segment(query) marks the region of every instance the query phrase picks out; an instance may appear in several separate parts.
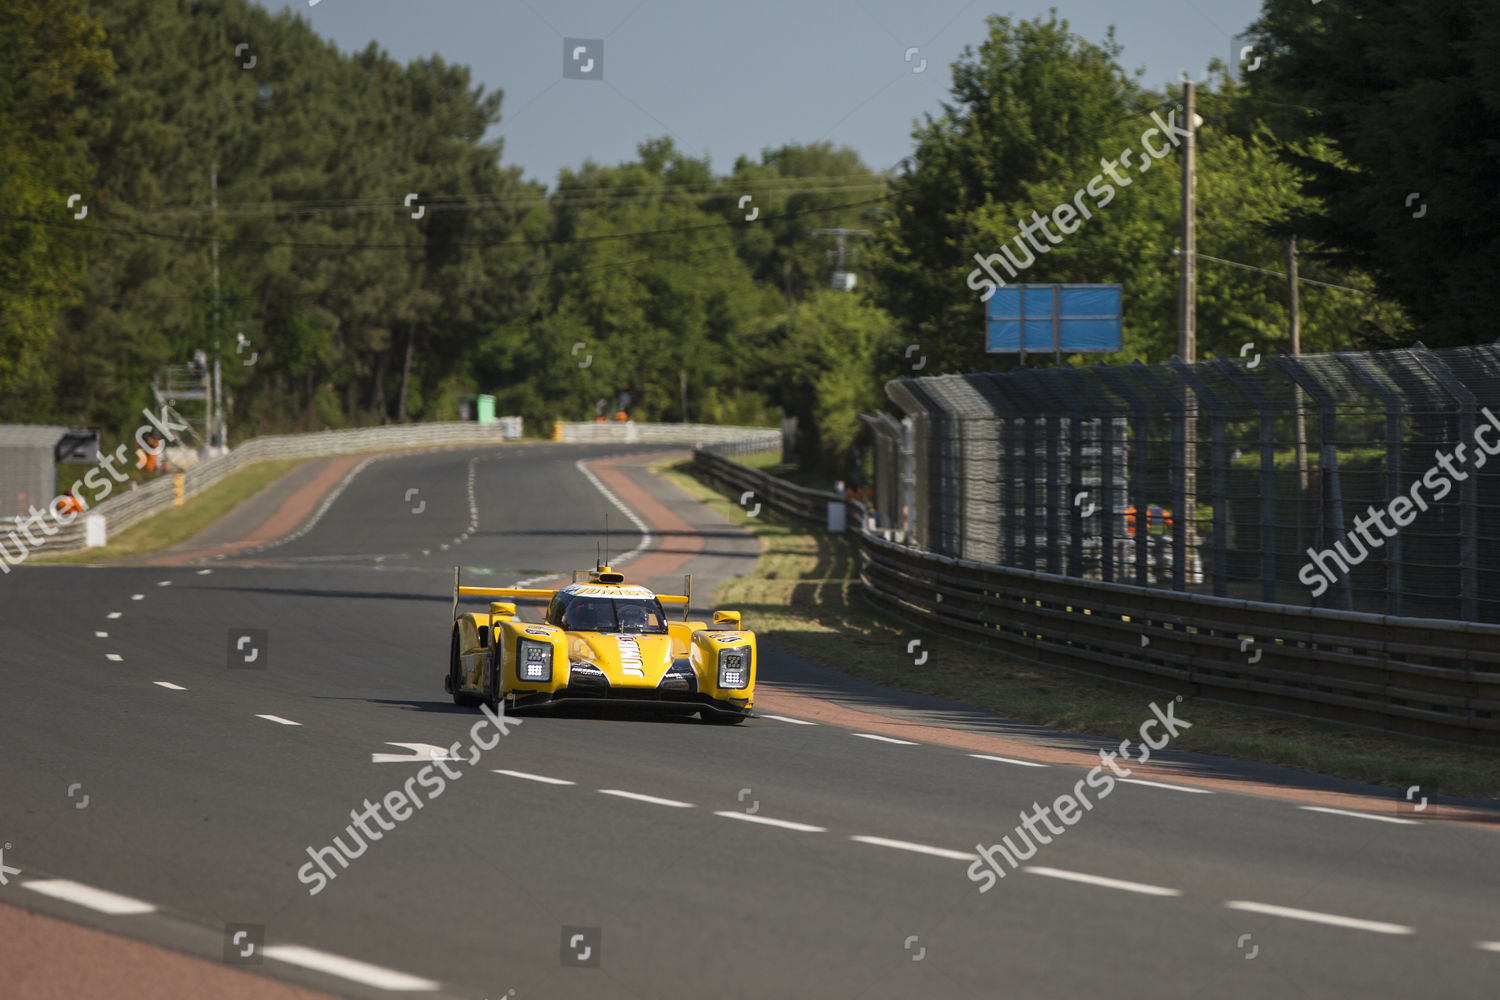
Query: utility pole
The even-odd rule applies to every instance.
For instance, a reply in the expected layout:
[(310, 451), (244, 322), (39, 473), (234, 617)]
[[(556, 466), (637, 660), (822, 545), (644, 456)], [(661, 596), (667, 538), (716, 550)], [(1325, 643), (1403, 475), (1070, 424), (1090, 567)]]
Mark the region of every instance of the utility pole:
[[(1298, 476), (1297, 521), (1298, 553), (1305, 550), (1303, 532), (1305, 507), (1309, 485), (1307, 461), (1305, 421), (1302, 391), (1299, 384), (1294, 382), (1293, 390), (1295, 433), (1295, 457)], [(1296, 237), (1292, 236), (1289, 242), (1288, 251), (1288, 294), (1291, 353), (1295, 358), (1301, 354), (1298, 261)]]
[(209, 408), (207, 441), (211, 447), (223, 443), (219, 433), (222, 417), (222, 405), (220, 397), (219, 365), (220, 361), (220, 287), (217, 210), (217, 162), (215, 156), (210, 163), (210, 179), (212, 226), (211, 256), (212, 260), (213, 320), (213, 341), (212, 398)]
[[(1288, 248), (1289, 305), (1291, 354), (1295, 357), (1301, 354), (1298, 261), (1296, 237), (1292, 236)], [(1302, 391), (1300, 385), (1294, 384), (1296, 435), (1296, 456), (1300, 489), (1305, 492), (1308, 487), (1308, 479), (1305, 430), (1305, 419), (1303, 409)]]
[[(1181, 190), (1182, 200), (1181, 266), (1179, 292), (1179, 327), (1177, 355), (1185, 363), (1191, 365), (1196, 362), (1196, 135), (1197, 123), (1194, 83), (1190, 80), (1183, 80), (1184, 121), (1187, 132), (1183, 145)], [(1195, 581), (1197, 548), (1196, 501), (1196, 398), (1185, 382), (1182, 386), (1184, 450), (1182, 475), (1183, 509), (1177, 516), (1185, 521), (1180, 538), (1185, 538), (1183, 561), (1194, 560), (1192, 575), (1188, 575), (1188, 566), (1179, 564), (1174, 552), (1173, 578)]]
[(845, 237), (850, 236), (870, 237), (872, 233), (866, 230), (838, 228), (814, 229), (810, 235), (834, 235), (836, 239), (836, 265), (831, 285), (836, 289), (847, 291), (854, 287), (853, 275), (845, 271)]
[(1182, 220), (1180, 282), (1179, 289), (1179, 329), (1177, 355), (1183, 361), (1191, 365), (1196, 359), (1196, 245), (1195, 222), (1196, 196), (1195, 170), (1196, 152), (1196, 119), (1194, 83), (1189, 80), (1183, 83), (1184, 116), (1187, 132), (1183, 145), (1182, 176)]

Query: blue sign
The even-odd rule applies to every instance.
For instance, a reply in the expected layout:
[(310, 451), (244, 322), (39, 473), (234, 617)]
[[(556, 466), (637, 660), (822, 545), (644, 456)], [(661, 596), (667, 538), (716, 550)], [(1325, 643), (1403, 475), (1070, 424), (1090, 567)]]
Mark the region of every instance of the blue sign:
[(1095, 353), (1118, 352), (1122, 350), (1122, 286), (1117, 284), (1025, 284), (1004, 286), (996, 289), (987, 304), (987, 353)]

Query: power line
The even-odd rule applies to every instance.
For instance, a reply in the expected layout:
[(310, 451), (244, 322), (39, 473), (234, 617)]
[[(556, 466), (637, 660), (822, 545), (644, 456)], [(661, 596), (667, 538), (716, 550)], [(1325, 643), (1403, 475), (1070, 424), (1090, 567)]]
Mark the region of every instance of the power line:
[[(1228, 260), (1196, 252), (1195, 257), (1253, 272), (1261, 273), (1283, 279), (1290, 277), (1288, 273)], [(1373, 296), (1369, 291), (1352, 287), (1303, 277), (1298, 275), (1297, 282), (1349, 292), (1365, 296)], [(1180, 255), (1181, 250), (1175, 250), (1171, 252), (1175, 256)]]
[[(579, 245), (610, 241), (676, 235), (735, 227), (748, 228), (750, 224), (739, 220), (721, 220), (715, 222), (668, 229), (601, 234), (594, 236), (513, 240), (443, 241), (438, 245), (447, 247), (536, 249), (541, 247)], [(288, 240), (220, 240), (220, 248), (258, 250), (284, 248), (349, 252), (369, 250), (427, 251), (430, 243), (328, 243)], [(11, 220), (73, 231), (77, 233), (137, 237), (200, 245), (210, 243), (214, 237), (176, 234), (143, 230), (100, 227), (82, 227), (26, 216), (10, 216)], [(817, 206), (765, 217), (766, 222), (796, 218), (805, 215), (833, 212), (879, 203), (882, 198), (872, 198), (830, 206)]]
[[(605, 188), (582, 189), (558, 194), (522, 194), (502, 196), (437, 196), (421, 199), (420, 203), (432, 212), (481, 211), (497, 207), (566, 206), (656, 201), (705, 200), (748, 194), (760, 196), (838, 193), (885, 190), (889, 185), (885, 181), (873, 179), (868, 183), (829, 185), (782, 184), (770, 187), (752, 183), (726, 188), (727, 181), (706, 185), (686, 185), (667, 188), (648, 186), (615, 189)], [(228, 207), (221, 206), (219, 214), (255, 216), (336, 214), (373, 214), (409, 210), (411, 206), (397, 200), (368, 198), (364, 199), (319, 199), (296, 202), (247, 202)], [(209, 209), (198, 206), (135, 208), (121, 204), (117, 208), (160, 217), (191, 217), (211, 214)], [(845, 178), (809, 178), (806, 180), (840, 180)]]

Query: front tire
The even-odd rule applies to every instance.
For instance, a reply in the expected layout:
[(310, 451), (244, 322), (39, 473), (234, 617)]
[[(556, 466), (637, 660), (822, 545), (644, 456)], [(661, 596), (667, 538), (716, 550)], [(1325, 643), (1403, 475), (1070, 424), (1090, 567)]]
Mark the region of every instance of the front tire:
[(456, 624), (453, 630), (450, 651), (449, 684), (455, 706), (471, 708), (478, 706), (482, 699), (470, 694), (461, 693), (460, 680), (459, 630)]

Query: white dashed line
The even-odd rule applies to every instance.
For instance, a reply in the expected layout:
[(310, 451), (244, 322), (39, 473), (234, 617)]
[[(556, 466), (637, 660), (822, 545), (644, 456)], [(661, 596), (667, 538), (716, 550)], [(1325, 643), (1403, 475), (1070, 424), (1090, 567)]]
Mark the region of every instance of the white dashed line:
[(122, 616), (122, 612), (115, 611), (107, 614), (107, 619), (113, 620), (118, 619)]
[(685, 802), (617, 789), (599, 789), (599, 793), (652, 804), (677, 808), (692, 808), (694, 804)]
[(440, 984), (434, 981), (309, 948), (295, 945), (274, 945), (263, 948), (263, 954), (268, 958), (320, 972), (380, 989), (395, 991), (433, 991), (440, 988)]
[(815, 726), (819, 723), (778, 715), (768, 714), (759, 714), (760, 718), (771, 719), (787, 723), (799, 725)]
[(971, 853), (930, 846), (918, 843), (873, 836), (856, 835), (851, 837), (853, 841), (929, 855), (954, 860), (974, 860), (979, 856)]
[(1165, 789), (1188, 793), (1201, 794), (1214, 794), (1210, 790), (1191, 787), (1142, 779), (1124, 778), (1117, 778), (1116, 780), (1125, 783)]
[(972, 753), (968, 756), (978, 759), (994, 761), (1022, 766), (1033, 767), (1046, 767), (1050, 765), (1029, 761), (999, 756)]
[(170, 682), (164, 681), (155, 681), (154, 684), (170, 690), (181, 691), (186, 690), (186, 688)]
[(145, 595), (137, 593), (139, 594), (133, 594), (131, 598), (132, 601), (138, 601), (143, 600)]
[(257, 714), (256, 717), (288, 726), (300, 726), (300, 723), (274, 715), (268, 714)]
[(136, 915), (154, 912), (157, 908), (153, 905), (139, 900), (109, 892), (68, 880), (52, 879), (29, 881), (21, 884), (26, 888), (54, 898), (77, 904), (96, 911), (111, 915)]
[(1391, 935), (1407, 935), (1415, 933), (1415, 929), (1404, 925), (1346, 917), (1338, 915), (1249, 901), (1227, 901), (1224, 906), (1231, 909), (1312, 922)]
[(1476, 943), (1475, 947), (1479, 949), (1496, 952), (1500, 952), (1500, 941), (1480, 941)]
[(573, 781), (524, 772), (502, 769), (494, 769), (494, 773), (502, 774), (521, 779), (556, 785), (576, 785)]
[(122, 662), (124, 658), (120, 655), (115, 653), (107, 653), (106, 657), (109, 661), (116, 662)]
[(1404, 825), (1420, 825), (1420, 821), (1416, 820), (1385, 816), (1329, 807), (1313, 806), (1300, 806), (1299, 809), (1321, 813), (1344, 816)]
[(730, 811), (715, 811), (717, 816), (804, 832), (826, 832), (826, 828), (756, 815)]
[(861, 733), (854, 733), (850, 735), (862, 738), (899, 745), (920, 745), (914, 742), (875, 734)]
[(95, 631), (94, 635), (98, 638), (109, 638), (109, 633), (105, 631)]
[(213, 570), (211, 569), (202, 569), (198, 571), (197, 570), (196, 575), (203, 576), (212, 574)]
[(1155, 896), (1181, 896), (1180, 890), (1159, 886), (1099, 876), (1043, 866), (1024, 866), (1022, 870), (1037, 875)]
[(168, 580), (158, 581), (157, 586), (160, 587), (167, 587), (172, 585), (172, 581)]

